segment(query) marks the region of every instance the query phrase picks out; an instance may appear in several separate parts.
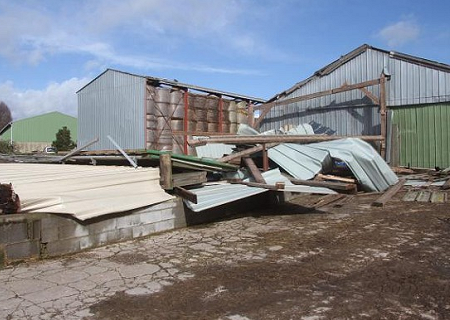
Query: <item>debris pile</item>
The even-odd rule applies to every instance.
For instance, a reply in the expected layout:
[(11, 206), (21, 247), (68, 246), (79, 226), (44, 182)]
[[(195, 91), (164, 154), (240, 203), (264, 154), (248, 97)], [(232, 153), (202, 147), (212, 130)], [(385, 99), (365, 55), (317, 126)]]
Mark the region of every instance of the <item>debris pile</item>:
[(0, 215), (3, 214), (12, 214), (20, 212), (20, 208), (21, 209), (19, 196), (14, 192), (12, 184), (0, 184)]

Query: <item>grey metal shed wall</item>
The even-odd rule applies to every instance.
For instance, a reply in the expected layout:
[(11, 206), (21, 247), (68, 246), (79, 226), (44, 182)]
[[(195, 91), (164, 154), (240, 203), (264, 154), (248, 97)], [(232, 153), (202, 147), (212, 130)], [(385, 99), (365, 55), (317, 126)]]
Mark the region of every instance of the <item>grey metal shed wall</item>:
[(78, 92), (78, 146), (85, 144), (98, 136), (100, 141), (87, 149), (90, 150), (103, 150), (114, 149), (114, 147), (107, 138), (109, 134), (123, 149), (145, 149), (145, 86), (146, 82), (145, 78), (111, 70), (108, 70)]
[[(312, 77), (304, 84), (283, 99), (291, 98), (340, 87), (345, 83), (354, 84), (379, 78), (381, 73), (385, 67), (391, 75), (391, 79), (386, 86), (388, 107), (395, 106), (432, 103), (450, 101), (450, 73), (440, 70), (412, 63), (385, 52), (369, 48), (329, 73), (321, 76), (316, 75)], [(277, 129), (288, 123), (309, 122), (304, 120), (310, 119), (316, 122), (323, 122), (326, 117), (326, 123), (337, 125), (331, 128), (340, 134), (379, 134), (379, 114), (375, 116), (376, 107), (359, 89), (299, 102), (282, 107), (274, 108), (265, 118), (261, 126), (261, 130)], [(361, 109), (361, 106), (372, 106), (371, 116), (368, 120), (359, 116), (367, 113), (366, 108)], [(379, 86), (373, 86), (368, 88), (375, 96), (379, 97)], [(350, 127), (357, 125), (347, 133), (342, 127)], [(306, 110), (310, 110), (307, 117), (300, 116)], [(352, 124), (341, 123), (345, 120), (353, 121)], [(312, 112), (317, 108), (323, 108), (324, 110)], [(374, 131), (367, 132), (367, 128), (373, 128)], [(351, 113), (356, 116), (348, 118)], [(356, 109), (349, 109), (352, 105)], [(281, 120), (279, 114), (283, 115)], [(360, 118), (358, 122), (355, 118)]]

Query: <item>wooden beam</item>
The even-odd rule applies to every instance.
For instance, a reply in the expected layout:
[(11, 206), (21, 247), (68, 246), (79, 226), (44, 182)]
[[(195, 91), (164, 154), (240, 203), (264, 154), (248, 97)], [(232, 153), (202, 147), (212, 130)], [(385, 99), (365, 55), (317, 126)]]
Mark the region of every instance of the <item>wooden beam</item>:
[(173, 187), (180, 187), (192, 185), (201, 184), (207, 182), (207, 172), (205, 171), (200, 171), (196, 172), (190, 172), (174, 174), (172, 176), (172, 183)]
[(387, 120), (386, 99), (386, 77), (383, 72), (380, 79), (380, 116), (381, 136), (383, 137), (383, 141), (381, 141), (381, 155), (385, 160), (386, 156), (386, 145), (385, 141), (387, 132)]
[(450, 189), (450, 178), (448, 178), (446, 182), (445, 181), (444, 185), (441, 186), (441, 189), (445, 190)]
[(172, 170), (172, 166), (171, 155), (167, 153), (163, 154), (159, 154), (160, 163), (160, 184), (163, 189), (168, 190), (172, 190), (173, 188)]
[(197, 195), (188, 190), (185, 189), (181, 187), (174, 187), (173, 189), (173, 193), (176, 195), (193, 203), (196, 204), (198, 203), (197, 196)]
[(299, 185), (303, 185), (315, 187), (321, 187), (328, 188), (334, 190), (341, 191), (345, 191), (356, 192), (357, 187), (355, 183), (350, 183), (328, 182), (323, 181), (307, 180), (302, 180), (291, 178), (288, 179), (294, 184)]
[(370, 98), (372, 102), (376, 105), (380, 105), (380, 100), (371, 92), (366, 88), (365, 87), (363, 88), (359, 88), (365, 95)]
[(280, 183), (275, 184), (277, 185), (272, 185), (254, 182), (249, 182), (235, 179), (231, 179), (227, 182), (234, 184), (240, 184), (252, 187), (256, 187), (265, 189), (277, 191), (277, 190), (284, 189), (284, 184)]
[(235, 135), (235, 136), (222, 137), (218, 138), (216, 137), (212, 137), (208, 139), (196, 140), (190, 140), (189, 143), (192, 146), (202, 145), (210, 143), (240, 144), (253, 144), (276, 143), (309, 143), (335, 140), (349, 138), (357, 138), (361, 139), (365, 141), (380, 141), (384, 139), (380, 136), (359, 136), (315, 135), (266, 135), (244, 136), (239, 136)]
[(79, 147), (74, 150), (70, 152), (66, 155), (57, 160), (60, 162), (64, 162), (67, 159), (75, 155), (80, 153), (83, 149), (88, 147), (93, 144), (99, 141), (99, 139), (98, 137), (96, 138), (84, 145)]
[[(228, 162), (235, 159), (242, 157), (248, 156), (263, 150), (263, 145), (257, 145), (259, 146), (252, 147), (239, 152), (233, 153), (217, 160), (217, 161), (222, 162)], [(278, 145), (278, 143), (274, 143), (272, 144), (268, 144), (266, 145), (266, 149)]]
[(347, 196), (343, 194), (330, 194), (323, 197), (316, 203), (312, 206), (316, 209), (327, 205), (342, 199), (343, 198)]
[(338, 176), (332, 175), (317, 174), (316, 177), (317, 179), (322, 180), (330, 180), (337, 181), (345, 183), (356, 183), (356, 180), (351, 178), (346, 178)]
[(400, 190), (407, 180), (403, 178), (399, 180), (397, 184), (396, 184), (390, 188), (382, 195), (376, 200), (372, 203), (373, 206), (382, 207)]
[(318, 92), (288, 99), (272, 102), (265, 104), (261, 113), (258, 119), (254, 124), (254, 128), (258, 127), (264, 118), (270, 111), (274, 106), (278, 106), (285, 105), (293, 103), (312, 99), (320, 97), (358, 89), (380, 84), (380, 78), (355, 84), (351, 85), (346, 84), (338, 88)]
[(259, 183), (266, 184), (266, 182), (257, 166), (256, 165), (252, 158), (248, 157), (244, 157), (243, 160), (246, 166), (249, 170), (256, 182)]

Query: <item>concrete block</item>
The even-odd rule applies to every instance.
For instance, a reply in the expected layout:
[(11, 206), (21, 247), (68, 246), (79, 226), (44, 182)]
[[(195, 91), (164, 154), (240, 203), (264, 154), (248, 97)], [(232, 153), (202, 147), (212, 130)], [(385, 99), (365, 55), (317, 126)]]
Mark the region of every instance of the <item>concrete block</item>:
[(10, 261), (31, 258), (35, 258), (39, 257), (40, 251), (40, 244), (38, 240), (29, 240), (31, 241), (26, 241), (18, 243), (14, 243), (6, 244), (5, 247), (6, 259)]
[(144, 225), (136, 226), (132, 228), (132, 234), (133, 238), (136, 238), (150, 235), (151, 234), (155, 233), (155, 223), (151, 223), (153, 224), (148, 224)]
[(133, 214), (127, 215), (116, 218), (116, 226), (118, 229), (136, 226), (141, 224), (139, 215), (135, 213)]
[(59, 227), (59, 232), (58, 236), (60, 240), (66, 239), (77, 238), (87, 236), (89, 235), (89, 231), (88, 227), (84, 226), (73, 220), (67, 219), (67, 221), (62, 222), (60, 226)]
[(174, 209), (176, 208), (170, 208), (162, 210), (161, 211), (161, 221), (166, 220), (173, 219), (175, 218), (175, 214)]
[(5, 222), (0, 225), (0, 243), (12, 243), (25, 241), (29, 239), (28, 232), (28, 224), (26, 220), (18, 222)]
[(79, 251), (80, 251), (80, 239), (66, 239), (64, 240), (60, 240), (54, 241), (47, 243), (45, 253), (49, 256), (55, 256), (64, 254), (69, 253), (73, 253)]
[(154, 223), (155, 232), (160, 232), (174, 229), (175, 228), (175, 224), (173, 219), (171, 220), (167, 220)]
[(98, 246), (98, 237), (97, 239), (94, 235), (92, 236), (86, 236), (73, 239), (74, 241), (78, 241), (80, 250), (84, 250), (90, 248), (94, 248), (92, 247)]
[(101, 221), (100, 221), (87, 225), (87, 229), (89, 230), (89, 234), (99, 234), (107, 232), (116, 230), (117, 228), (117, 220), (116, 218), (113, 218)]
[(6, 256), (5, 249), (3, 244), (0, 244), (0, 269), (2, 269), (6, 264)]
[(185, 216), (184, 215), (181, 217), (176, 217), (174, 220), (174, 228), (183, 228), (187, 227), (187, 224)]
[(119, 237), (118, 240), (128, 240), (133, 239), (133, 229), (131, 228), (124, 228), (122, 229), (118, 229), (119, 233)]
[(161, 221), (161, 211), (159, 210), (150, 210), (140, 213), (140, 220), (142, 224), (146, 224), (153, 223), (160, 221)]
[(41, 220), (41, 231), (40, 229), (41, 235), (41, 240), (43, 243), (47, 243), (53, 241), (57, 241), (59, 238), (59, 232), (58, 225), (55, 220), (57, 219), (45, 218)]

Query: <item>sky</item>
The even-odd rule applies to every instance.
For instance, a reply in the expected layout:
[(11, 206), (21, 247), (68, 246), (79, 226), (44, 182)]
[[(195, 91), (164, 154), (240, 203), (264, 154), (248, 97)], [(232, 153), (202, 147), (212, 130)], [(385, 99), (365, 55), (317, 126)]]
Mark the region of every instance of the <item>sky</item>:
[(0, 0), (0, 100), (7, 104), (15, 120), (54, 111), (77, 116), (77, 91), (108, 68), (142, 75), (174, 79), (180, 82), (261, 98), (268, 99), (310, 76), (316, 71), (363, 44), (368, 44), (381, 49), (397, 51), (450, 65), (450, 1), (444, 0), (176, 0)]

